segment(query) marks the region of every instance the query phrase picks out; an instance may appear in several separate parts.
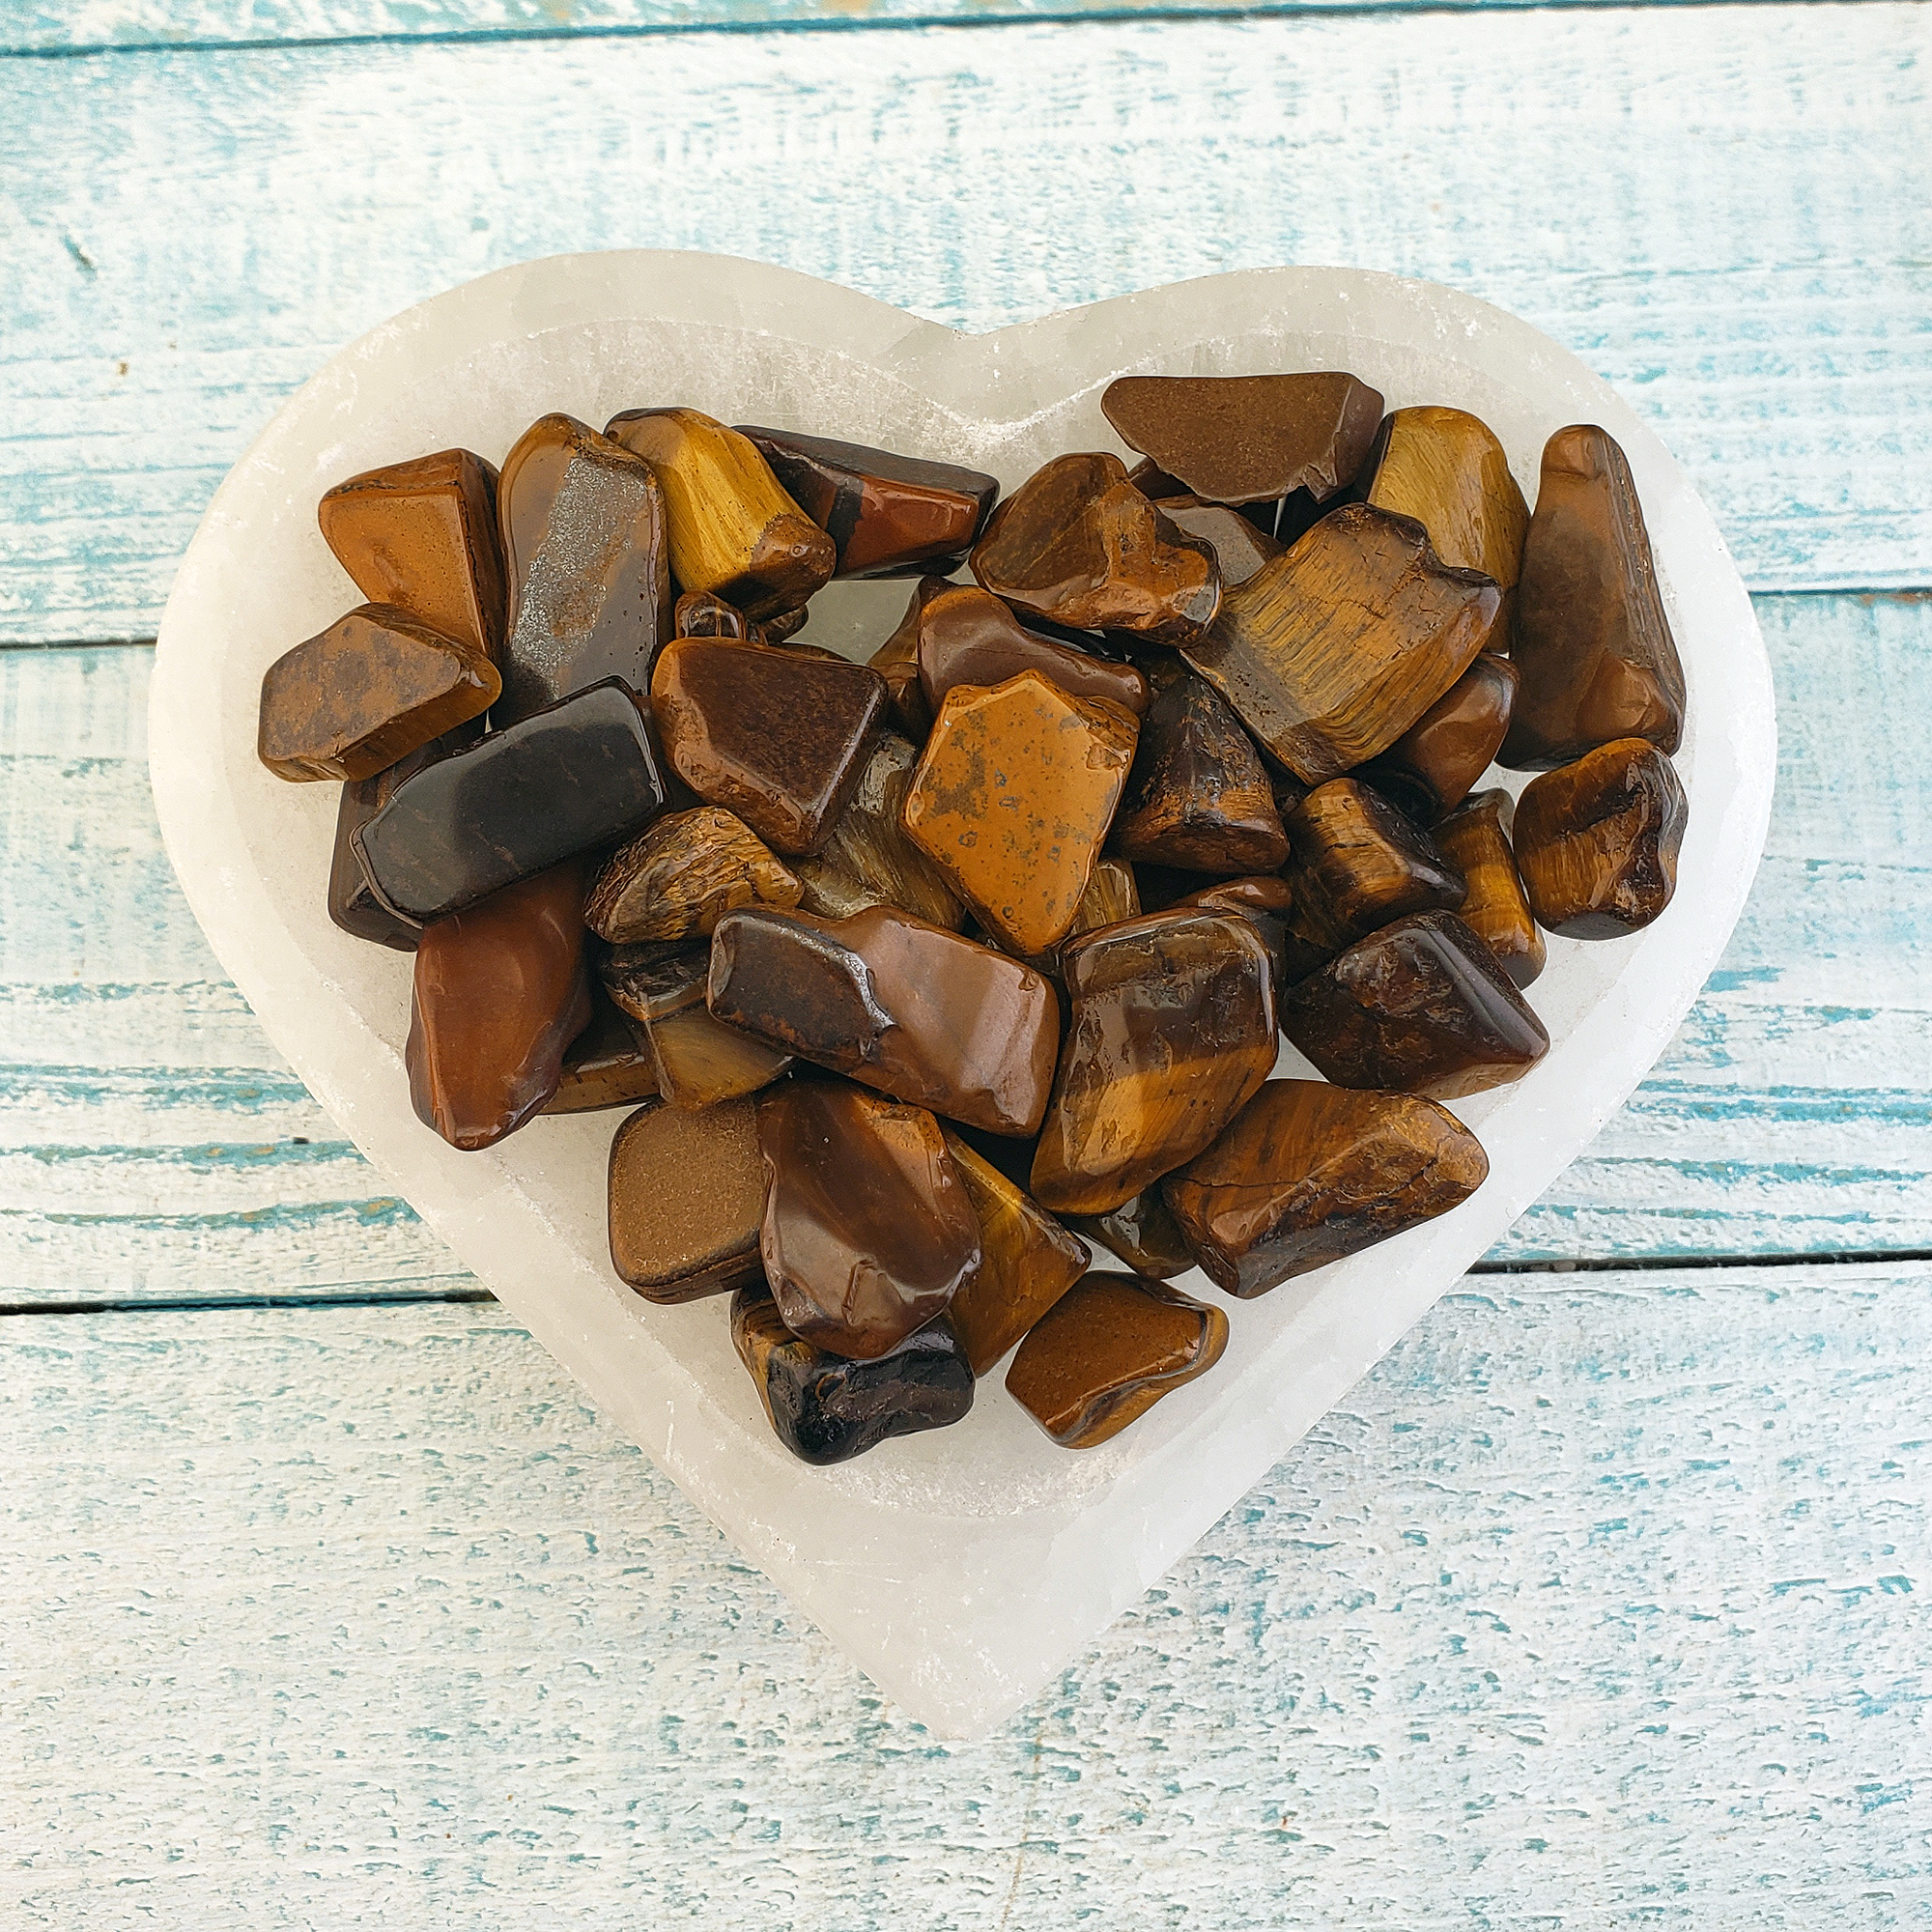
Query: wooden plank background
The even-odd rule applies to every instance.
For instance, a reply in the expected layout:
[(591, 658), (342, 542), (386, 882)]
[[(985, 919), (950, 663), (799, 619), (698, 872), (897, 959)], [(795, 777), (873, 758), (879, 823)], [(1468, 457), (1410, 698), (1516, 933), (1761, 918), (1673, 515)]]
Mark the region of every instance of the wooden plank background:
[[(1923, 720), (1932, 713), (1932, 187), (1926, 10), (1913, 5), (1477, 9), (1280, 5), (1228, 19), (1215, 7), (817, 0), (15, 0), (0, 16), (0, 904), (1, 1714), (0, 1921), (43, 1927), (704, 1923), (811, 1927), (1448, 1925), (1932, 1923), (1924, 1618), (1932, 1522), (1922, 1396), (1932, 1225)], [(483, 270), (562, 248), (703, 246), (783, 262), (970, 328), (1225, 267), (1330, 260), (1449, 280), (1529, 317), (1618, 384), (1692, 471), (1752, 585), (1777, 679), (1783, 751), (1766, 867), (1725, 962), (1634, 1101), (1498, 1248), (1485, 1274), (1444, 1304), (1054, 1691), (985, 1747), (943, 1748), (895, 1715), (597, 1417), (377, 1180), (288, 1073), (202, 944), (158, 847), (143, 771), (146, 651), (175, 562), (213, 486), (281, 399), (343, 342), (406, 304)]]

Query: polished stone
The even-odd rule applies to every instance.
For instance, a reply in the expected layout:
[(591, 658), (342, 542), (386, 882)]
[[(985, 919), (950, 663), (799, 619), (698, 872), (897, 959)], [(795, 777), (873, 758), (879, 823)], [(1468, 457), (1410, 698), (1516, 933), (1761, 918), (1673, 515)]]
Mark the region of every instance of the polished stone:
[(607, 435), (648, 462), (663, 489), (668, 514), (671, 572), (682, 591), (709, 591), (758, 621), (799, 608), (831, 578), (837, 561), (835, 541), (798, 507), (751, 440), (699, 412), (683, 407), (621, 412), (607, 425)]
[(1059, 1004), (1042, 976), (1018, 960), (880, 905), (844, 920), (754, 908), (728, 914), (718, 923), (711, 948), (707, 1002), (714, 1016), (788, 1051), (903, 1100), (999, 1133), (1026, 1136), (1037, 1131), (1051, 1087), (1059, 1039)]
[(498, 671), (486, 654), (458, 639), (432, 630), (394, 607), (363, 605), (276, 660), (262, 678), (256, 749), (263, 764), (279, 777), (296, 781), (370, 779), (419, 748), (487, 710), (499, 691)]
[(687, 591), (677, 598), (673, 613), (672, 635), (729, 638), (769, 644), (785, 642), (803, 628), (809, 617), (809, 607), (801, 606), (797, 610), (755, 623), (735, 607), (709, 592)]
[(623, 683), (613, 680), (582, 692), (418, 772), (399, 785), (384, 806), (354, 834), (352, 842), (375, 895), (396, 914), (421, 923), (440, 918), (579, 852), (619, 842), (642, 829), (664, 803), (665, 786), (639, 703)]
[(1281, 553), (1283, 546), (1240, 510), (1187, 495), (1158, 498), (1162, 513), (1185, 533), (1208, 542), (1213, 550), (1225, 590), (1246, 582)]
[(976, 586), (958, 584), (927, 600), (917, 613), (917, 651), (921, 680), (928, 711), (936, 717), (948, 692), (960, 684), (986, 687), (1002, 683), (1025, 669), (1036, 669), (1072, 696), (1107, 699), (1139, 717), (1148, 710), (1150, 693), (1147, 677), (1132, 666), (1110, 661), (1024, 630), (1005, 602)]
[(821, 1466), (847, 1461), (891, 1438), (953, 1424), (970, 1412), (975, 1381), (961, 1343), (945, 1315), (916, 1331), (882, 1358), (858, 1362), (832, 1354), (789, 1333), (768, 1291), (748, 1287), (734, 1296), (729, 1324), (734, 1347), (753, 1378), (769, 1422), (784, 1446), (806, 1463)]
[(1282, 1004), (1281, 1030), (1325, 1077), (1338, 1086), (1404, 1091), (1447, 1100), (1513, 1082), (1533, 1067), (1548, 1049), (1548, 1034), (1478, 935), (1454, 912), (1429, 912), (1404, 917), (1353, 945), (1317, 973), (1291, 987)]
[(669, 630), (672, 615), (665, 502), (651, 470), (640, 460), (569, 415), (550, 414), (532, 424), (505, 458), (497, 497), (508, 595), (507, 635), (501, 655), (504, 691), (491, 721), (498, 730), (589, 685), (616, 676), (641, 695), (647, 686), (652, 657)]
[(886, 687), (876, 671), (845, 661), (812, 654), (805, 647), (768, 647), (746, 641), (694, 638), (674, 639), (660, 653), (652, 681), (651, 699), (666, 750), (677, 773), (700, 798), (733, 811), (778, 853), (800, 856), (818, 845), (857, 781), (871, 736), (886, 706)]
[(786, 1329), (820, 1349), (854, 1359), (876, 1359), (941, 1314), (981, 1263), (980, 1220), (933, 1114), (843, 1083), (813, 1079), (789, 1081), (758, 1100), (758, 1137), (766, 1182), (761, 1246), (766, 1276)]
[(1490, 579), (1443, 565), (1434, 556), (1422, 526), (1359, 503), (1332, 511), (1272, 563), (1226, 594), (1218, 619), (1206, 637), (1184, 650), (1189, 662), (1220, 691), (1261, 744), (1306, 783), (1318, 783), (1345, 773), (1387, 749), (1453, 685), (1494, 636), (1500, 592)]
[(1200, 1265), (1167, 1205), (1157, 1183), (1108, 1212), (1097, 1216), (1068, 1216), (1067, 1223), (1076, 1233), (1103, 1246), (1140, 1275), (1164, 1281)]
[(935, 863), (911, 840), (903, 825), (904, 803), (920, 754), (912, 744), (889, 729), (876, 735), (856, 783), (816, 855), (796, 862), (804, 892), (800, 903), (810, 911), (840, 918), (870, 904), (886, 904), (931, 923), (956, 930), (966, 924), (967, 911)]
[(995, 688), (958, 687), (949, 694), (910, 782), (902, 819), (912, 842), (933, 860), (980, 925), (1024, 958), (1043, 953), (1070, 930), (1129, 774), (1139, 721), (1108, 700), (1072, 698), (1037, 671), (1028, 670)]
[(1517, 800), (1514, 851), (1536, 921), (1549, 930), (1574, 939), (1613, 939), (1645, 927), (1664, 911), (1674, 894), (1678, 856), (1688, 817), (1687, 796), (1669, 759), (1646, 739), (1630, 738), (1607, 744), (1532, 781)]
[(1359, 769), (1358, 776), (1421, 823), (1429, 824), (1460, 805), (1493, 761), (1506, 734), (1520, 676), (1513, 662), (1486, 650), (1440, 698), (1384, 753)]
[(920, 579), (897, 626), (867, 662), (886, 681), (893, 718), (915, 745), (923, 745), (933, 724), (932, 710), (925, 697), (919, 662), (920, 617), (927, 605), (941, 595), (959, 587), (935, 575)]
[(497, 505), (497, 473), (493, 464), (459, 447), (362, 472), (328, 490), (320, 500), (317, 519), (326, 541), (368, 603), (397, 607), (424, 625), (495, 659), (504, 637), (506, 587)]
[(585, 923), (604, 939), (616, 944), (669, 941), (709, 934), (724, 912), (754, 903), (789, 908), (799, 903), (803, 889), (798, 877), (735, 815), (714, 805), (662, 815), (604, 864), (585, 906)]
[(1268, 951), (1277, 999), (1286, 986), (1291, 949), (1288, 927), (1294, 898), (1291, 887), (1278, 873), (1233, 878), (1202, 885), (1168, 901), (1164, 910), (1192, 909), (1238, 915), (1252, 925)]
[(1095, 1270), (1064, 1294), (1024, 1339), (1005, 1378), (1009, 1392), (1057, 1444), (1070, 1448), (1094, 1447), (1116, 1435), (1166, 1395), (1210, 1370), (1226, 1349), (1229, 1329), (1227, 1315), (1157, 1281)]
[(1578, 425), (1560, 430), (1546, 444), (1536, 509), (1526, 539), (1514, 616), (1511, 654), (1522, 678), (1501, 759), (1514, 768), (1546, 769), (1568, 763), (1599, 746), (1628, 737), (1644, 737), (1667, 753), (1679, 749), (1686, 696), (1682, 667), (1661, 595), (1643, 515), (1627, 460), (1619, 445), (1601, 427)]
[(592, 982), (592, 1018), (564, 1055), (557, 1090), (542, 1111), (549, 1114), (582, 1113), (634, 1105), (658, 1094), (655, 1061), (645, 1034), (610, 1001), (600, 984)]
[(497, 1143), (542, 1110), (557, 1089), (565, 1050), (591, 1021), (592, 1007), (582, 920), (583, 867), (575, 860), (507, 887), (468, 910), (425, 925), (414, 960), (412, 1021), (404, 1053), (415, 1115), (456, 1148), (471, 1151)]
[(1436, 1102), (1409, 1094), (1356, 1091), (1305, 1079), (1266, 1082), (1210, 1148), (1161, 1183), (1162, 1192), (1206, 1272), (1227, 1293), (1246, 1299), (1447, 1212), (1471, 1195), (1488, 1175), (1488, 1159), (1474, 1135)]
[(609, 1238), (612, 1264), (619, 1277), (649, 1301), (675, 1304), (753, 1285), (764, 1292), (760, 1242), (765, 1179), (758, 1148), (754, 1100), (741, 1096), (694, 1115), (656, 1101), (642, 1107), (619, 1125), (609, 1158)]
[(1215, 618), (1222, 582), (1211, 546), (1173, 526), (1130, 482), (1120, 459), (1106, 454), (1070, 454), (1054, 459), (995, 508), (969, 561), (980, 585), (1022, 611), (1077, 630), (1113, 630), (1151, 642), (1179, 645), (1192, 640)]
[(1254, 926), (1237, 915), (1187, 910), (1153, 914), (1088, 935), (1065, 949), (1062, 962), (1072, 1012), (1033, 1169), (1031, 1192), (1050, 1209), (1092, 1216), (1110, 1212), (1207, 1147), (1272, 1069), (1278, 1048), (1272, 961)]
[(1508, 791), (1497, 788), (1476, 793), (1434, 828), (1435, 842), (1466, 880), (1466, 895), (1458, 912), (1483, 941), (1518, 988), (1529, 986), (1543, 972), (1548, 949), (1530, 906), (1511, 845), (1515, 807)]
[(709, 941), (694, 940), (668, 945), (625, 946), (613, 949), (599, 966), (599, 975), (612, 1002), (643, 1027), (651, 1048), (659, 1091), (673, 1107), (692, 1113), (762, 1089), (789, 1069), (793, 1057), (712, 1016), (704, 1001), (711, 950)]

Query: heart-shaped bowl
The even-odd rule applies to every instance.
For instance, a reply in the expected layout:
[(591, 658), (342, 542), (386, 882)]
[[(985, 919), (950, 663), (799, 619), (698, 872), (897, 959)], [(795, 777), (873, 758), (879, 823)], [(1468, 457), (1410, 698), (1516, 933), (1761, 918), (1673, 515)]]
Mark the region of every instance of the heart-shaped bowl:
[[(916, 1718), (946, 1737), (980, 1736), (1026, 1700), (1158, 1576), (1342, 1396), (1593, 1137), (1659, 1055), (1717, 960), (1742, 908), (1765, 836), (1776, 756), (1771, 677), (1748, 601), (1712, 519), (1658, 439), (1581, 363), (1521, 322), (1452, 290), (1361, 271), (1309, 269), (1243, 272), (1179, 284), (971, 337), (786, 270), (702, 254), (639, 252), (558, 257), (494, 273), (417, 306), (343, 351), (288, 402), (218, 490), (181, 567), (161, 626), (151, 710), (152, 780), (166, 846), (208, 939), (278, 1047), (334, 1120), (433, 1228), (725, 1534)], [(1489, 1151), (1491, 1179), (1457, 1211), (1248, 1303), (1230, 1303), (1197, 1275), (1180, 1284), (1228, 1307), (1233, 1332), (1225, 1360), (1101, 1448), (1072, 1454), (1051, 1444), (989, 1376), (968, 1419), (826, 1470), (798, 1463), (776, 1442), (729, 1340), (723, 1301), (653, 1307), (619, 1283), (607, 1256), (605, 1188), (613, 1113), (540, 1120), (490, 1151), (456, 1152), (413, 1118), (402, 1056), (410, 1010), (410, 959), (340, 933), (324, 908), (337, 788), (281, 782), (254, 755), (259, 681), (270, 662), (360, 599), (318, 533), (317, 497), (353, 471), (454, 444), (498, 460), (531, 419), (559, 409), (598, 426), (621, 409), (671, 403), (976, 466), (1011, 487), (1057, 452), (1119, 447), (1097, 407), (1105, 384), (1122, 373), (1226, 374), (1350, 369), (1400, 405), (1455, 404), (1492, 425), (1533, 501), (1542, 443), (1561, 424), (1595, 420), (1617, 437), (1633, 465), (1687, 676), (1689, 724), (1677, 761), (1690, 806), (1674, 904), (1634, 939), (1591, 945), (1555, 939), (1531, 999), (1554, 1039), (1547, 1059), (1520, 1084), (1456, 1104)], [(814, 602), (810, 639), (868, 656), (904, 608), (903, 584), (835, 585)]]

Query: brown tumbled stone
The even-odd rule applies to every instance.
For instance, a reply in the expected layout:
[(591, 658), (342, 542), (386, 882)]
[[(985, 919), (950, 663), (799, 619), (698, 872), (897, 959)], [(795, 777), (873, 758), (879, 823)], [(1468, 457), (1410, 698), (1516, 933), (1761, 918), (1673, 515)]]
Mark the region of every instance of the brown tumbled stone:
[(1498, 788), (1476, 793), (1433, 829), (1436, 843), (1465, 879), (1467, 891), (1459, 914), (1485, 942), (1497, 961), (1518, 987), (1528, 987), (1544, 970), (1547, 950), (1520, 878), (1511, 841), (1515, 806), (1508, 792)]
[(1421, 823), (1430, 823), (1457, 808), (1492, 764), (1507, 731), (1519, 676), (1511, 661), (1484, 650), (1452, 688), (1382, 754), (1359, 769), (1358, 776)]
[(1351, 946), (1317, 973), (1291, 987), (1282, 1004), (1282, 1031), (1328, 1080), (1339, 1086), (1405, 1091), (1447, 1100), (1509, 1083), (1528, 1071), (1548, 1051), (1548, 1034), (1476, 933), (1454, 912), (1428, 912), (1403, 918)]
[(1281, 553), (1283, 546), (1240, 510), (1187, 495), (1158, 498), (1161, 510), (1182, 532), (1208, 542), (1214, 552), (1224, 590), (1246, 582)]
[(1515, 853), (1531, 908), (1542, 926), (1574, 939), (1618, 938), (1646, 926), (1665, 909), (1674, 894), (1678, 855), (1689, 812), (1685, 792), (1669, 759), (1646, 739), (1627, 738), (1593, 750), (1574, 762), (1537, 777), (1520, 795), (1515, 812)]
[(803, 855), (818, 844), (858, 780), (867, 744), (884, 709), (887, 692), (878, 674), (865, 667), (810, 654), (806, 647), (775, 648), (727, 639), (675, 639), (661, 651), (652, 679), (651, 699), (668, 756), (679, 775), (701, 799), (733, 811), (777, 852)]
[(540, 1111), (556, 1091), (565, 1050), (590, 1021), (592, 1009), (581, 913), (583, 894), (582, 867), (573, 861), (503, 889), (467, 910), (426, 925), (415, 953), (412, 1020), (405, 1055), (415, 1115), (454, 1147), (471, 1151), (497, 1143)]
[(1436, 1102), (1405, 1094), (1355, 1091), (1312, 1080), (1266, 1082), (1211, 1147), (1161, 1183), (1162, 1191), (1204, 1269), (1225, 1292), (1246, 1299), (1453, 1209), (1471, 1195), (1488, 1175), (1488, 1159), (1473, 1134)]
[(787, 907), (799, 904), (802, 883), (739, 818), (719, 807), (706, 806), (662, 816), (604, 864), (585, 907), (585, 923), (603, 938), (613, 943), (670, 941), (710, 932), (724, 913), (752, 903)]
[(499, 689), (497, 671), (488, 656), (467, 643), (437, 632), (394, 608), (365, 604), (275, 661), (262, 678), (257, 753), (266, 767), (286, 781), (366, 780), (489, 708)]
[(326, 542), (369, 603), (400, 608), (425, 626), (494, 658), (503, 641), (505, 611), (505, 580), (497, 511), (497, 471), (471, 451), (457, 448), (362, 472), (328, 490), (319, 502), (318, 519)]
[(1109, 699), (1138, 717), (1148, 710), (1149, 689), (1147, 677), (1132, 666), (1111, 662), (1025, 631), (1005, 603), (983, 589), (953, 585), (927, 601), (918, 613), (918, 659), (922, 685), (929, 711), (936, 716), (948, 692), (958, 685), (993, 686), (1030, 668), (1036, 669), (1073, 697)]
[(1278, 1050), (1272, 963), (1255, 928), (1236, 915), (1183, 911), (1153, 914), (1091, 934), (1065, 948), (1061, 958), (1071, 1007), (1070, 1022), (1034, 1163), (1032, 1193), (1055, 1211), (1096, 1216), (1119, 1207), (1207, 1146), (1272, 1069)]
[(1289, 923), (1294, 897), (1286, 880), (1275, 874), (1234, 878), (1205, 885), (1169, 901), (1165, 909), (1194, 909), (1238, 915), (1255, 928), (1269, 953), (1278, 1001), (1286, 983), (1290, 957)]
[(767, 1278), (784, 1324), (796, 1336), (835, 1354), (862, 1360), (881, 1357), (943, 1311), (981, 1263), (981, 1235), (973, 1204), (932, 1114), (838, 1082), (812, 1080), (789, 1082), (758, 1101), (758, 1136), (766, 1181), (761, 1249)]
[(1106, 1247), (1138, 1274), (1153, 1279), (1166, 1280), (1200, 1265), (1156, 1184), (1101, 1216), (1068, 1216), (1068, 1225), (1077, 1233)]
[(609, 1165), (609, 1234), (611, 1262), (619, 1277), (650, 1302), (679, 1303), (763, 1282), (759, 1243), (764, 1203), (764, 1175), (759, 1153), (754, 1100), (742, 1096), (696, 1114), (680, 1112), (659, 1101), (645, 1105), (623, 1122), (612, 1141)]
[(915, 744), (923, 744), (934, 719), (925, 697), (919, 663), (919, 620), (925, 607), (936, 598), (958, 587), (941, 577), (927, 576), (919, 580), (898, 625), (867, 662), (885, 679), (894, 720)]
[(1548, 769), (1573, 761), (1591, 749), (1628, 737), (1646, 738), (1666, 754), (1679, 749), (1686, 696), (1682, 667), (1662, 600), (1643, 515), (1626, 457), (1617, 443), (1599, 426), (1578, 425), (1559, 430), (1545, 446), (1536, 510), (1526, 539), (1514, 616), (1511, 655), (1522, 677), (1501, 760), (1515, 768)]
[(1073, 698), (1036, 670), (1027, 670), (994, 688), (957, 687), (949, 693), (909, 786), (903, 812), (904, 827), (915, 844), (934, 861), (977, 919), (1022, 957), (1042, 953), (1068, 932), (1115, 813), (1131, 765), (1139, 721), (1108, 700)]
[(797, 862), (805, 893), (800, 902), (807, 910), (840, 918), (870, 904), (884, 904), (954, 931), (966, 924), (966, 911), (932, 860), (910, 840), (903, 824), (903, 806), (919, 757), (916, 748), (893, 731), (883, 731), (875, 738), (857, 781), (816, 856)]
[(1095, 1270), (1065, 1293), (1024, 1339), (1005, 1378), (1009, 1392), (1057, 1444), (1073, 1449), (1096, 1446), (1118, 1434), (1168, 1393), (1206, 1373), (1224, 1353), (1229, 1330), (1225, 1314), (1157, 1281)]
[(789, 1069), (793, 1057), (712, 1016), (704, 1003), (711, 943), (694, 940), (668, 945), (623, 946), (612, 950), (597, 970), (608, 994), (622, 1010), (643, 1026), (651, 1048), (659, 1091), (674, 1108), (694, 1112), (762, 1089)]
[(969, 561), (980, 585), (1019, 609), (1077, 630), (1113, 630), (1153, 642), (1182, 644), (1197, 639), (1215, 616), (1222, 583), (1210, 545), (1180, 530), (1130, 483), (1119, 458), (1103, 454), (1069, 454), (1051, 461), (995, 509)]
[(556, 1092), (543, 1109), (546, 1114), (581, 1113), (635, 1104), (658, 1094), (655, 1061), (642, 1031), (613, 1005), (598, 984), (592, 983), (592, 1018), (565, 1053)]
[(1500, 593), (1490, 579), (1439, 563), (1420, 524), (1351, 503), (1327, 515), (1273, 562), (1225, 595), (1220, 615), (1206, 637), (1183, 649), (1190, 663), (1220, 691), (1260, 742), (1303, 781), (1313, 784), (1340, 776), (1388, 748), (1458, 680), (1494, 634)]

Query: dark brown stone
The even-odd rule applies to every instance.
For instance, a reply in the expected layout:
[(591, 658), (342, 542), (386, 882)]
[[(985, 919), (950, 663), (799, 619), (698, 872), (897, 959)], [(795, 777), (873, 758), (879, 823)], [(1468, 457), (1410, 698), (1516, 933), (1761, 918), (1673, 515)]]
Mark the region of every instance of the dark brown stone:
[(604, 864), (585, 907), (585, 923), (605, 940), (617, 944), (675, 940), (709, 934), (723, 914), (748, 904), (797, 905), (803, 889), (799, 880), (736, 815), (712, 805), (662, 815)]
[(928, 603), (957, 587), (939, 576), (925, 576), (919, 581), (898, 626), (867, 662), (885, 680), (895, 720), (915, 745), (923, 745), (933, 724), (932, 710), (925, 697), (919, 664), (919, 618)]
[(1024, 630), (1002, 600), (975, 586), (952, 586), (927, 601), (918, 613), (918, 664), (927, 708), (935, 717), (948, 692), (959, 685), (991, 687), (1032, 668), (1072, 696), (1108, 699), (1138, 717), (1147, 712), (1150, 693), (1147, 678), (1130, 665), (1113, 663)]
[(599, 976), (613, 1004), (643, 1027), (651, 1049), (659, 1093), (675, 1108), (692, 1113), (758, 1091), (788, 1070), (793, 1057), (712, 1016), (704, 1003), (711, 943), (700, 939), (667, 945), (622, 946), (612, 949), (599, 966)]
[(1485, 650), (1450, 689), (1392, 747), (1359, 770), (1357, 775), (1420, 823), (1432, 823), (1460, 805), (1492, 762), (1506, 733), (1518, 683), (1517, 668), (1508, 660)]
[(658, 1094), (655, 1064), (646, 1037), (611, 1002), (600, 986), (592, 982), (592, 1018), (564, 1055), (557, 1090), (542, 1111), (548, 1114), (572, 1114), (634, 1105)]
[(1273, 874), (1235, 878), (1202, 886), (1168, 902), (1166, 909), (1194, 909), (1241, 916), (1254, 927), (1269, 953), (1277, 1002), (1286, 986), (1290, 956), (1289, 923), (1293, 901), (1293, 892), (1284, 878)]
[(1140, 1275), (1164, 1281), (1200, 1265), (1156, 1184), (1103, 1215), (1091, 1217), (1069, 1216), (1069, 1226), (1090, 1240), (1100, 1243)]
[(1159, 498), (1161, 510), (1181, 531), (1209, 543), (1214, 553), (1225, 590), (1246, 582), (1282, 552), (1283, 546), (1268, 532), (1259, 527), (1248, 513), (1223, 504), (1208, 502), (1190, 495)]
[(653, 1101), (625, 1120), (612, 1141), (609, 1166), (609, 1233), (612, 1264), (618, 1276), (647, 1300), (663, 1304), (688, 1301), (753, 1285), (764, 1293), (759, 1242), (764, 1202), (764, 1178), (756, 1132), (755, 1101), (744, 1096), (693, 1115)]
[(1465, 879), (1467, 890), (1459, 914), (1483, 940), (1517, 987), (1525, 988), (1539, 977), (1546, 962), (1546, 945), (1529, 904), (1514, 855), (1511, 838), (1515, 808), (1509, 793), (1499, 788), (1474, 794), (1434, 829), (1437, 844)]

